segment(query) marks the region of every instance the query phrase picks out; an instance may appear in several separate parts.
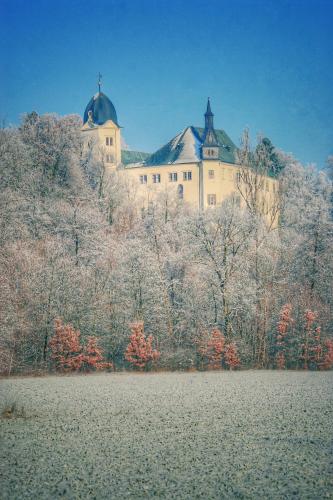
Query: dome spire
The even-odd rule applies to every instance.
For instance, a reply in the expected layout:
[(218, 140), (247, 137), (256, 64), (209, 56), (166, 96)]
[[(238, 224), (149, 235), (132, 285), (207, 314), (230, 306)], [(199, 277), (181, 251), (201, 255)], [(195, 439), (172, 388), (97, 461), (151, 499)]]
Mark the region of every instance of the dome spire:
[(98, 74), (98, 90), (100, 94), (101, 91), (101, 82), (102, 76), (100, 72)]

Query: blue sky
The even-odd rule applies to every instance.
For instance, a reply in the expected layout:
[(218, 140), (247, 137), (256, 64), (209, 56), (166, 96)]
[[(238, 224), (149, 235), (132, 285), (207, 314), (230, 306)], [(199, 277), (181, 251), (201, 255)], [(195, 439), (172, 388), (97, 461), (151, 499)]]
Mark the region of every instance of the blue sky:
[(292, 153), (304, 163), (316, 162), (319, 168), (324, 167), (327, 156), (333, 153), (333, 32), (332, 27), (333, 1), (315, 0), (227, 0), (93, 0), (0, 0), (0, 50), (1, 54), (0, 117), (10, 124), (17, 124), (21, 114), (28, 111), (83, 114), (85, 106), (97, 88), (97, 75), (100, 70), (103, 76), (103, 90), (114, 102), (125, 139), (131, 148), (151, 152), (166, 142), (187, 125), (202, 126), (207, 97), (211, 96), (216, 128), (224, 128), (237, 145), (244, 128), (249, 127), (254, 142), (257, 134), (268, 136), (277, 147)]

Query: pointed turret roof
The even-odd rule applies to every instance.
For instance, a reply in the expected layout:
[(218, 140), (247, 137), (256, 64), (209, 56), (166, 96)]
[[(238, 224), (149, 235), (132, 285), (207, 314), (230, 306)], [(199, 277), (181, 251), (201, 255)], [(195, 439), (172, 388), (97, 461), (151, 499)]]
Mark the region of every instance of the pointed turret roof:
[(203, 146), (213, 147), (217, 147), (219, 146), (214, 127), (213, 119), (214, 115), (211, 110), (210, 98), (208, 98), (207, 105), (207, 107), (205, 115), (205, 131), (204, 135)]
[(214, 115), (211, 110), (210, 100), (209, 96), (207, 102), (207, 107), (206, 111), (205, 116), (214, 116)]

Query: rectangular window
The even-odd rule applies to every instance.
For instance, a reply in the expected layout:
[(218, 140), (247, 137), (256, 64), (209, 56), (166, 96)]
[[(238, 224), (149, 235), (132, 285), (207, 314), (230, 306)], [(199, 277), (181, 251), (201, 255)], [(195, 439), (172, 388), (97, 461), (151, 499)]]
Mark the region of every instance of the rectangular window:
[(183, 180), (186, 181), (191, 181), (192, 179), (192, 172), (190, 171), (186, 172), (183, 172)]
[(113, 163), (113, 156), (108, 154), (107, 156), (106, 154), (106, 163)]
[(161, 181), (161, 175), (159, 174), (154, 174), (152, 175), (153, 183), (160, 183)]
[(208, 194), (207, 198), (207, 202), (209, 206), (213, 206), (216, 205), (216, 194)]
[(176, 174), (178, 173), (169, 173), (169, 181), (172, 182), (177, 182), (178, 175)]
[(215, 175), (215, 171), (213, 170), (209, 170), (208, 173), (208, 178), (210, 179), (214, 179)]
[(147, 184), (147, 175), (140, 175), (140, 183), (143, 184)]
[(106, 137), (106, 145), (108, 146), (112, 146), (113, 144), (113, 138), (111, 137)]
[(241, 176), (240, 172), (236, 172), (235, 177), (235, 181), (238, 185), (239, 184), (241, 180)]

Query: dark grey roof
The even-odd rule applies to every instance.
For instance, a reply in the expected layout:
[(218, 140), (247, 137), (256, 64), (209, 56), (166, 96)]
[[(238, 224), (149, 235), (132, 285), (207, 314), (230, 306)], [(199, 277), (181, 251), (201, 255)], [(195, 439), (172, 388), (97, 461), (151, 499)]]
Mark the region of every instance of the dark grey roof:
[(93, 123), (97, 125), (103, 125), (106, 121), (111, 120), (117, 125), (120, 126), (118, 124), (116, 111), (112, 103), (108, 97), (102, 92), (98, 92), (95, 96), (92, 97), (87, 106), (84, 113), (84, 123), (88, 122), (89, 115), (89, 111), (91, 111), (91, 116)]
[[(147, 158), (144, 164), (147, 166), (183, 163), (195, 163), (201, 161), (201, 148), (205, 138), (205, 129), (197, 127), (190, 126), (176, 136), (164, 146)], [(223, 130), (214, 130), (219, 148), (219, 160), (224, 162), (236, 164), (236, 155), (237, 147)]]

